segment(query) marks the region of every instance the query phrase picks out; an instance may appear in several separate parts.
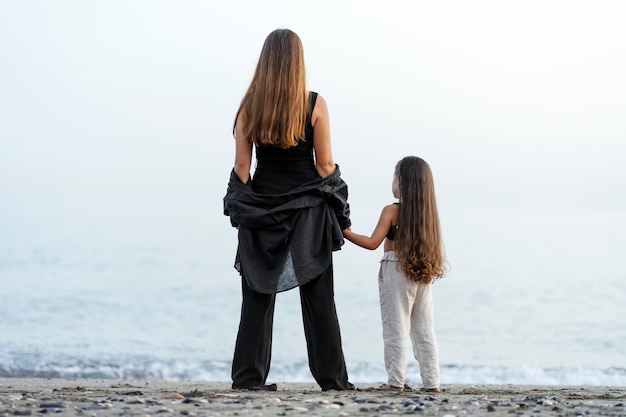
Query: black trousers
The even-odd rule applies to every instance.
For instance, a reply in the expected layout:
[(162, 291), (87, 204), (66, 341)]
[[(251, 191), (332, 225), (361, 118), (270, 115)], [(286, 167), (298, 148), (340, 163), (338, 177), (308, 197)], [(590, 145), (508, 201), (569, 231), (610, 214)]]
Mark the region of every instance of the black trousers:
[[(314, 378), (323, 390), (337, 390), (354, 389), (348, 379), (341, 341), (340, 330), (334, 300), (332, 262), (324, 273), (313, 280), (299, 287), (303, 320), (309, 360), (309, 367)], [(242, 287), (243, 297), (239, 329), (237, 337), (231, 374), (234, 388), (246, 388), (265, 384), (270, 368), (273, 321), (276, 294), (264, 294), (256, 292), (249, 288), (244, 277), (242, 277)]]

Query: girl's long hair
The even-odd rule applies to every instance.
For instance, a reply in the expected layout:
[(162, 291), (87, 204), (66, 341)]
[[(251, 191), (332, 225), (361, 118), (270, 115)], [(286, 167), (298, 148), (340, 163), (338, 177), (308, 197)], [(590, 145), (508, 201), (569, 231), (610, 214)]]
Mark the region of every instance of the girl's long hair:
[(268, 145), (286, 148), (297, 145), (299, 141), (304, 139), (308, 104), (303, 48), (299, 35), (288, 29), (277, 29), (270, 33), (265, 40), (252, 81), (240, 104), (233, 129), (235, 131), (237, 123), (242, 123), (243, 133), (246, 139), (257, 145)]
[(443, 244), (441, 234), (432, 173), (430, 167), (423, 159), (413, 156), (408, 156), (399, 161), (395, 169), (395, 175), (399, 183), (400, 201), (398, 219), (398, 228), (394, 241), (394, 246), (402, 270), (408, 277), (417, 282), (430, 283), (444, 276), (446, 270)]

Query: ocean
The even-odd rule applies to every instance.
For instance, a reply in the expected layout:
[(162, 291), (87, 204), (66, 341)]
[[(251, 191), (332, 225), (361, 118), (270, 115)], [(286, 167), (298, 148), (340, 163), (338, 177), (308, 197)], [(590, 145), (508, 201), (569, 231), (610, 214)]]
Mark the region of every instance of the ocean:
[[(221, 197), (201, 199), (129, 195), (13, 194), (0, 206), (0, 377), (72, 377), (163, 380), (228, 381), (240, 307), (240, 279), (233, 267), (236, 233), (222, 213)], [(442, 384), (605, 385), (626, 387), (626, 212), (592, 207), (494, 207), (439, 204), (450, 272), (434, 284), (435, 325), (439, 346)], [(367, 251), (347, 244), (334, 255), (336, 301), (349, 375), (354, 384), (385, 382), (377, 285), (378, 262), (383, 250)], [(313, 382), (308, 366), (297, 290), (278, 295), (270, 382)], [(353, 217), (355, 232), (370, 233), (382, 206), (361, 204)], [(409, 357), (408, 384), (420, 384), (417, 362)]]

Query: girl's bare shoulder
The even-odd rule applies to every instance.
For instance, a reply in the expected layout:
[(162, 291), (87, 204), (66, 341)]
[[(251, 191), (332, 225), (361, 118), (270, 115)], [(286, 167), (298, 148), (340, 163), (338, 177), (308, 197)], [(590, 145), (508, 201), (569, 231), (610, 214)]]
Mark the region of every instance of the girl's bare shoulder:
[(388, 216), (394, 218), (397, 216), (398, 212), (398, 205), (394, 203), (395, 204), (391, 204), (384, 206), (381, 216), (385, 217)]

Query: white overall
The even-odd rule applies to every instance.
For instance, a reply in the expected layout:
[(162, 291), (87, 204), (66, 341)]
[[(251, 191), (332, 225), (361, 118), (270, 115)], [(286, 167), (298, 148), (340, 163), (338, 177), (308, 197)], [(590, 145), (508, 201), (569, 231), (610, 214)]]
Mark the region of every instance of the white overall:
[(415, 282), (405, 276), (398, 263), (396, 253), (392, 251), (388, 251), (382, 256), (379, 274), (379, 292), (381, 309), (385, 364), (388, 377), (388, 384), (395, 387), (404, 387), (407, 367), (407, 352), (409, 335), (412, 343), (414, 356), (419, 364), (422, 382), (425, 389), (438, 388), (440, 384), (437, 343), (434, 331), (434, 321), (432, 295), (432, 285)]

